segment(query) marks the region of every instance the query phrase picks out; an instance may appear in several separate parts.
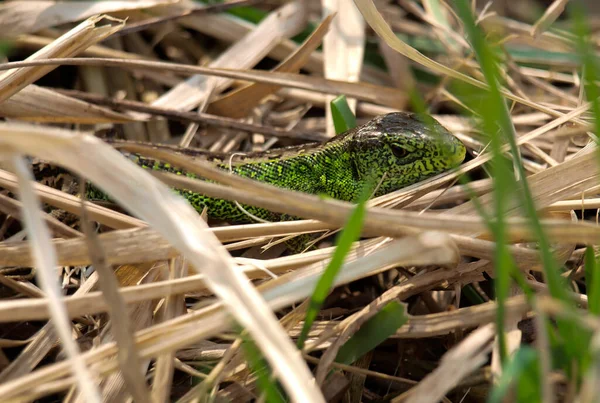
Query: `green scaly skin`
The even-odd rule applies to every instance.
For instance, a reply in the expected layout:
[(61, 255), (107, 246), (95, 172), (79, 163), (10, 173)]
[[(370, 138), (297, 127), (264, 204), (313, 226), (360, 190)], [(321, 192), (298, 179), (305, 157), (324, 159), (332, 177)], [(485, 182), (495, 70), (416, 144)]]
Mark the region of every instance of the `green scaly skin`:
[[(255, 153), (218, 154), (205, 151), (167, 146), (158, 147), (213, 162), (220, 168), (229, 170), (238, 175), (292, 190), (331, 197), (343, 201), (356, 202), (368, 182), (376, 181), (379, 185), (375, 196), (386, 194), (458, 166), (465, 157), (465, 146), (436, 121), (425, 123), (419, 120), (412, 114), (396, 112), (377, 117), (363, 125), (339, 135), (324, 143), (315, 143)], [(255, 221), (235, 203), (226, 200), (210, 198), (201, 194), (185, 190), (177, 190), (200, 213), (206, 208), (209, 217), (230, 222), (242, 223)], [(145, 168), (170, 172), (195, 177), (167, 164), (137, 155), (128, 154), (136, 163)], [(285, 215), (276, 214), (261, 208), (243, 205), (245, 211), (266, 221), (276, 221), (293, 218)], [(34, 170), (39, 181), (57, 178), (59, 171), (39, 165)], [(87, 192), (88, 199), (109, 200), (106, 195), (90, 185)]]
[[(238, 175), (296, 191), (327, 196), (343, 201), (356, 202), (367, 180), (377, 180), (379, 186), (375, 196), (386, 194), (458, 166), (465, 157), (465, 146), (435, 120), (426, 124), (412, 114), (396, 112), (377, 117), (361, 126), (339, 135), (329, 141), (256, 153), (230, 155), (178, 149), (178, 151), (210, 160), (223, 169), (229, 170)], [(209, 216), (216, 219), (241, 223), (254, 221), (233, 202), (208, 197), (201, 194), (185, 190), (178, 190), (199, 213), (206, 208)], [(135, 155), (134, 159), (139, 165), (149, 168), (181, 174), (186, 174), (169, 165)], [(282, 216), (261, 208), (243, 205), (244, 209), (252, 215), (268, 221), (282, 220)]]

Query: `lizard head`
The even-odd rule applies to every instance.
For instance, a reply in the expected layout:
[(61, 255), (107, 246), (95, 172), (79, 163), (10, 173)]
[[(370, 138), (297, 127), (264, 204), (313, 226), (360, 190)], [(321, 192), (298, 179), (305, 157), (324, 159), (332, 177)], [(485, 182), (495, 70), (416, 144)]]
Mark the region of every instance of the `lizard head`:
[(466, 151), (462, 142), (449, 133), (444, 127), (432, 118), (427, 121), (422, 120), (414, 114), (400, 112), (396, 112), (380, 116), (355, 129), (352, 135), (352, 139), (349, 143), (349, 151), (356, 175), (363, 178), (374, 175), (376, 179), (381, 181), (376, 195), (382, 195), (404, 187), (456, 167), (462, 163)]

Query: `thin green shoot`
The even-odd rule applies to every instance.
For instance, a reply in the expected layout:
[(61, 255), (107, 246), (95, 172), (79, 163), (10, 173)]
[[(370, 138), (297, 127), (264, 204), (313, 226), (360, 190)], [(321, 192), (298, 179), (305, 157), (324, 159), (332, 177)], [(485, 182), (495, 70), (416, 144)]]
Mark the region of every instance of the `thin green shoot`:
[(336, 362), (350, 365), (362, 356), (376, 347), (395, 333), (403, 325), (408, 321), (405, 305), (395, 301), (391, 301), (364, 324), (360, 328), (340, 349), (336, 357)]
[[(533, 387), (534, 391), (537, 389), (537, 393), (539, 396), (539, 382), (534, 382), (533, 384), (529, 381), (532, 377), (524, 375), (533, 375), (534, 371), (530, 371), (531, 366), (537, 364), (538, 358), (538, 354), (536, 350), (528, 346), (523, 346), (517, 350), (513, 357), (505, 365), (503, 369), (502, 374), (489, 396), (487, 402), (490, 403), (499, 403), (503, 402), (508, 393), (515, 381), (520, 382), (527, 382), (527, 385), (522, 385), (528, 389)], [(530, 401), (540, 401), (535, 399)], [(525, 400), (516, 400), (520, 402)]]
[(584, 264), (586, 285), (588, 300), (588, 310), (595, 315), (600, 315), (600, 277), (599, 266), (595, 255), (594, 250), (591, 246), (587, 246), (585, 253), (585, 260)]
[(239, 334), (242, 339), (242, 347), (250, 370), (255, 374), (258, 387), (264, 396), (266, 402), (273, 403), (284, 403), (286, 400), (278, 384), (272, 376), (268, 364), (257, 347), (254, 342), (244, 330)]
[(321, 308), (333, 285), (335, 279), (355, 241), (359, 239), (365, 217), (366, 203), (375, 188), (374, 181), (369, 181), (367, 186), (363, 190), (360, 200), (350, 216), (348, 222), (344, 227), (338, 239), (337, 245), (330, 261), (325, 270), (319, 279), (312, 294), (305, 318), (302, 330), (297, 342), (298, 348), (302, 349), (307, 338), (310, 330)]
[(333, 99), (330, 104), (333, 122), (335, 128), (336, 134), (340, 134), (356, 127), (357, 125), (356, 118), (350, 108), (345, 95), (341, 95)]

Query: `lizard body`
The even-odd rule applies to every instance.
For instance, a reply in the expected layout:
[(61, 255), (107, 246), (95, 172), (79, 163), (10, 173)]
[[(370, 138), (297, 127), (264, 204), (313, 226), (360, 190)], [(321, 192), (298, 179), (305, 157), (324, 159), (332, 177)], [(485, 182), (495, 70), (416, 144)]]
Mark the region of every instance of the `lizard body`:
[[(170, 146), (158, 146), (164, 148), (210, 161), (223, 169), (231, 170), (235, 174), (288, 189), (307, 193), (324, 195), (340, 200), (356, 202), (367, 180), (375, 178), (379, 184), (375, 197), (407, 186), (457, 166), (464, 160), (465, 146), (435, 120), (425, 123), (412, 114), (397, 112), (377, 117), (361, 126), (343, 133), (324, 143), (313, 143), (261, 152), (226, 154), (215, 153), (194, 149), (186, 149)], [(179, 193), (188, 200), (199, 213), (206, 208), (210, 217), (231, 222), (252, 222), (247, 212), (262, 219), (275, 222), (280, 216), (261, 208), (245, 206), (243, 211), (235, 202), (212, 198), (188, 190), (177, 189)], [(138, 155), (129, 155), (137, 164), (145, 168), (192, 176), (170, 165)], [(87, 192), (89, 198), (107, 198), (99, 191), (93, 188)]]

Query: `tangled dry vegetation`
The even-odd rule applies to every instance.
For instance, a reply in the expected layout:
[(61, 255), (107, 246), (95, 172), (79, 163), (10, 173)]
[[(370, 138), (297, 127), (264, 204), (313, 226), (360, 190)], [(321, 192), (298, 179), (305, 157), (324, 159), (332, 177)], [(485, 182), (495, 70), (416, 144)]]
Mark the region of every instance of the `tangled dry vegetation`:
[[(234, 1), (249, 8), (234, 12), (189, 1), (147, 0), (132, 2), (5, 2), (0, 5), (0, 27), (6, 56), (0, 68), (0, 156), (0, 395), (4, 401), (226, 401), (274, 400), (260, 380), (269, 379), (294, 401), (398, 402), (485, 401), (511, 366), (501, 366), (500, 338), (509, 355), (526, 345), (537, 351), (536, 380), (542, 400), (592, 401), (599, 388), (596, 354), (600, 323), (588, 310), (584, 248), (600, 244), (597, 222), (599, 172), (592, 119), (575, 52), (577, 39), (568, 30), (554, 29), (567, 1), (555, 1), (543, 13), (543, 2), (523, 1), (519, 10), (504, 14), (477, 1), (477, 25), (505, 47), (502, 94), (507, 100), (529, 187), (561, 276), (569, 282), (570, 308), (549, 294), (535, 232), (523, 216), (518, 197), (505, 206), (509, 250), (524, 282), (511, 288), (501, 307), (504, 320), (503, 338), (496, 330), (498, 306), (492, 281), (497, 265), (496, 243), (479, 211), (493, 213), (494, 197), (488, 141), (457, 83), (486, 91), (487, 84), (456, 14), (444, 1), (356, 1), (357, 9), (341, 2), (322, 0), (330, 11), (325, 19), (319, 1)], [(100, 139), (106, 136), (227, 152), (258, 150), (327, 139), (334, 135), (329, 101), (343, 93), (361, 121), (390, 111), (411, 109), (410, 92), (420, 92), (431, 114), (467, 145), (469, 156), (460, 169), (369, 201), (360, 241), (353, 245), (301, 352), (295, 347), (314, 287), (334, 251), (332, 234), (345, 225), (355, 206), (258, 184), (198, 162), (190, 169), (215, 183), (193, 181), (201, 192), (305, 218), (297, 221), (240, 225), (209, 225), (168, 187), (175, 178), (155, 177), (133, 164)], [(569, 374), (556, 365), (545, 326), (567, 317), (591, 335), (589, 372)], [(105, 189), (119, 205), (83, 202), (55, 176), (33, 184), (28, 156), (57, 164)], [(389, 334), (374, 322), (393, 300), (405, 304), (407, 321)], [(286, 252), (285, 239), (308, 232), (324, 235), (318, 249), (296, 254)], [(368, 348), (347, 364), (335, 359), (346, 343), (370, 328), (372, 333), (359, 341)], [(270, 368), (257, 367), (244, 345), (249, 334)], [(458, 180), (466, 172), (472, 181), (467, 185)], [(524, 295), (523, 286), (535, 292), (534, 299)], [(311, 35), (298, 36), (311, 22)]]

